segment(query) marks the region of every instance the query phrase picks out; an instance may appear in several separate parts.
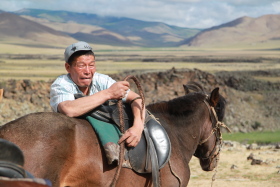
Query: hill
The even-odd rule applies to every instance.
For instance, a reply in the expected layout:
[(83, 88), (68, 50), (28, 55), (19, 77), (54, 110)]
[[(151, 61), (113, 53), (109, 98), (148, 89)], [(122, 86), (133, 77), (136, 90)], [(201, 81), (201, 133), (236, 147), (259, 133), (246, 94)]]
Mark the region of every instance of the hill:
[(199, 33), (195, 36), (182, 43), (189, 46), (204, 47), (209, 46), (213, 47), (214, 46), (231, 46), (236, 45), (249, 44), (253, 45), (257, 43), (264, 43), (274, 41), (278, 42), (278, 46), (280, 46), (280, 15), (266, 15), (256, 18), (246, 17), (242, 17), (227, 23), (207, 29)]
[(76, 40), (63, 33), (50, 28), (40, 24), (10, 13), (5, 12), (1, 12), (3, 13), (0, 13), (0, 36), (2, 41), (17, 41), (17, 42), (25, 40), (26, 41), (32, 41), (43, 44), (47, 45), (50, 44), (68, 44)]
[(38, 23), (53, 29), (64, 33), (77, 40), (79, 40), (86, 41), (90, 43), (101, 44), (115, 45), (124, 46), (132, 46), (133, 44), (129, 39), (119, 34), (95, 25), (79, 24), (71, 21), (66, 23), (57, 22), (53, 22), (43, 18), (37, 18), (29, 16), (21, 16), (23, 17), (30, 20)]
[[(175, 46), (187, 38), (193, 36), (201, 30), (199, 29), (194, 29), (184, 28), (173, 26), (158, 22), (150, 22), (144, 21), (128, 18), (121, 17), (99, 16), (95, 14), (79, 13), (64, 11), (56, 11), (33, 9), (24, 9), (13, 13), (23, 16), (29, 16), (30, 19), (35, 18), (41, 18), (41, 20), (37, 19), (32, 21), (39, 21), (41, 24), (42, 19), (50, 21), (48, 26), (54, 28), (50, 24), (64, 23), (62, 24), (75, 23), (81, 25), (86, 25), (97, 26), (104, 29), (101, 33), (100, 31), (96, 32), (81, 32), (71, 33), (71, 37), (72, 37), (78, 40), (86, 40), (91, 39), (95, 43), (101, 44), (120, 45), (133, 45), (145, 47), (166, 47)], [(78, 25), (75, 26), (79, 27)], [(66, 30), (63, 31), (67, 32)]]

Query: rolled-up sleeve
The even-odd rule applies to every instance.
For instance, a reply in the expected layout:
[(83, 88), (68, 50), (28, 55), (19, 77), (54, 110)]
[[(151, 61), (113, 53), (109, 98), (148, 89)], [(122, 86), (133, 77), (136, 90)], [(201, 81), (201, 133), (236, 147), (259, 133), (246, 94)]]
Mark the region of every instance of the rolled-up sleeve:
[(64, 101), (71, 100), (75, 100), (74, 95), (73, 93), (69, 92), (70, 91), (60, 85), (55, 83), (51, 86), (50, 95), (50, 104), (53, 111), (57, 112), (57, 110), (58, 104)]
[(65, 75), (66, 76), (61, 76), (56, 79), (53, 83), (50, 88), (50, 105), (52, 109), (54, 112), (58, 112), (57, 108), (59, 103), (69, 100), (75, 100), (74, 95), (74, 93), (77, 93), (77, 89), (75, 87), (74, 83)]

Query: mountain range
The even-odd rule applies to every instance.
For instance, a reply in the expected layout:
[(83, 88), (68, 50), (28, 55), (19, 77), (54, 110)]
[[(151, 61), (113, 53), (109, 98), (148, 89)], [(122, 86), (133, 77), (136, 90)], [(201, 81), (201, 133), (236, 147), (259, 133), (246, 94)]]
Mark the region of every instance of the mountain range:
[(159, 22), (150, 22), (127, 18), (112, 17), (106, 16), (102, 17), (95, 14), (79, 13), (63, 11), (55, 11), (35, 9), (24, 9), (14, 12), (8, 12), (0, 11), (0, 41), (31, 41), (46, 45), (51, 45), (56, 44), (67, 45), (75, 41), (80, 40), (86, 41), (90, 43), (120, 46), (160, 47), (188, 46), (199, 47), (226, 46), (236, 45), (241, 43), (245, 44), (260, 43), (272, 41), (280, 44), (280, 15), (266, 15), (256, 18), (246, 17), (242, 17), (227, 23), (206, 29), (185, 28), (174, 26)]
[(190, 46), (206, 46), (229, 45), (245, 44), (265, 43), (270, 41), (274, 41), (278, 42), (280, 48), (280, 15), (265, 15), (257, 18), (253, 18), (245, 16), (224, 24), (207, 29), (206, 29), (182, 43), (184, 43)]

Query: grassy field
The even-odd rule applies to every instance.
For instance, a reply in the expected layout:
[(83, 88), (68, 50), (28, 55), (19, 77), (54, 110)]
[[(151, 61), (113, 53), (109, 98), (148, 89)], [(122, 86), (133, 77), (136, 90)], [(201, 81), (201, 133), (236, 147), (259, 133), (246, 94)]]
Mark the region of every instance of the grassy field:
[[(268, 50), (252, 49), (248, 50), (234, 49), (200, 49), (183, 47), (171, 48), (127, 48), (107, 46), (92, 46), (95, 50), (97, 64), (97, 68), (100, 73), (111, 74), (129, 70), (150, 71), (162, 71), (174, 67), (178, 69), (185, 68), (193, 69), (195, 68), (213, 73), (219, 71), (231, 71), (254, 70), (280, 69), (280, 65), (279, 61), (280, 57), (279, 51), (275, 50)], [(55, 47), (18, 44), (17, 45), (9, 44), (0, 44), (0, 80), (15, 79), (48, 80), (53, 79), (59, 75), (65, 73), (63, 55), (65, 49), (61, 46)], [(262, 77), (255, 77), (259, 79), (266, 79)], [(269, 78), (273, 80), (273, 77)], [(277, 80), (277, 76), (274, 79)]]
[(260, 132), (242, 133), (229, 133), (223, 134), (223, 139), (226, 140), (236, 141), (242, 143), (247, 143), (251, 144), (252, 143), (265, 144), (280, 143), (280, 131), (275, 131), (273, 132)]

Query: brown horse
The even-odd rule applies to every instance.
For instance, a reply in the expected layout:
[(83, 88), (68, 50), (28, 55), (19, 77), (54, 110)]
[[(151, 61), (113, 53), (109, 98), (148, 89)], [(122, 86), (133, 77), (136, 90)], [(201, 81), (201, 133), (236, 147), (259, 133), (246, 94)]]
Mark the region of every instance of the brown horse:
[[(68, 117), (62, 114), (49, 112), (51, 113), (35, 113), (27, 115), (6, 124), (0, 128), (0, 137), (15, 143), (23, 150), (26, 162), (25, 169), (32, 173), (36, 177), (49, 179), (55, 187), (63, 187), (110, 186), (116, 172), (116, 165), (108, 165), (106, 159), (104, 152), (101, 148), (100, 143), (90, 124), (86, 120), (82, 119)], [(146, 107), (160, 122), (168, 134), (172, 145), (170, 160), (160, 171), (160, 182), (162, 186), (187, 186), (190, 176), (190, 170), (188, 164), (194, 154), (199, 158), (202, 169), (206, 171), (212, 171), (217, 165), (221, 143), (220, 128), (221, 122), (224, 116), (225, 106), (225, 100), (219, 93), (219, 89), (215, 88), (209, 96), (201, 90), (197, 92), (193, 92), (169, 101), (152, 104)], [(139, 174), (130, 169), (122, 168), (116, 186), (152, 186), (152, 181), (151, 174)]]

